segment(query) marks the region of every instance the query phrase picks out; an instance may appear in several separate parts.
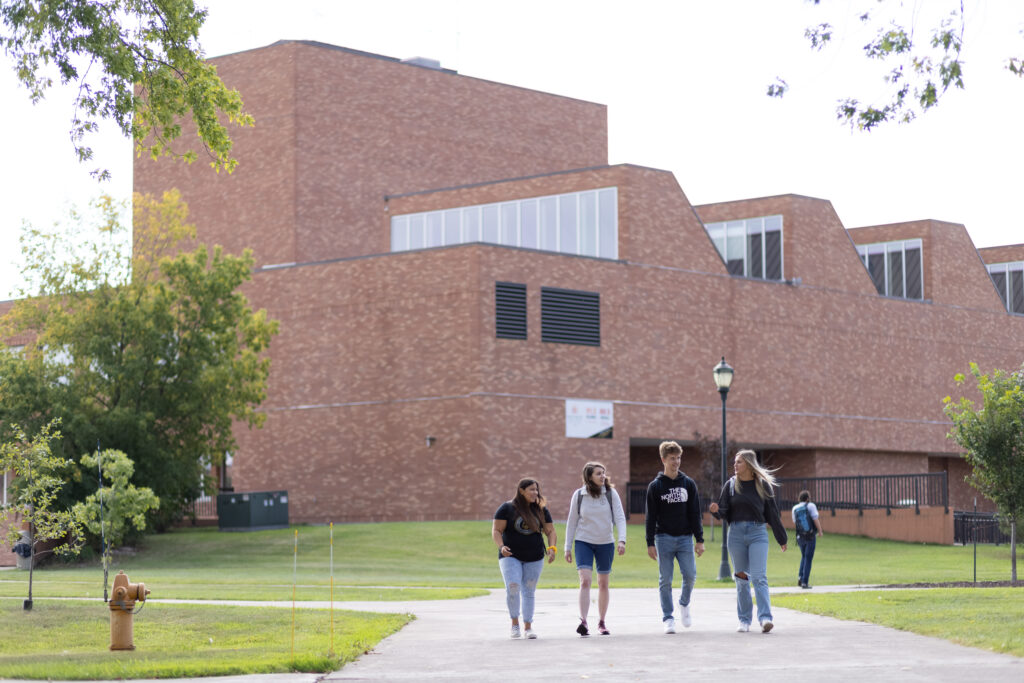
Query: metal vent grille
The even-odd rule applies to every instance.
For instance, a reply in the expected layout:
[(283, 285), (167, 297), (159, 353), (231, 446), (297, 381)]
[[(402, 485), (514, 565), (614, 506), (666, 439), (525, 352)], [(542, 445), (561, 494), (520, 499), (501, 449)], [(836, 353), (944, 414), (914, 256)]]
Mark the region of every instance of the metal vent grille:
[(547, 342), (596, 346), (600, 346), (600, 297), (599, 293), (541, 287), (542, 341)]
[(497, 338), (526, 340), (527, 336), (527, 318), (526, 285), (517, 283), (495, 282), (495, 302), (496, 334)]

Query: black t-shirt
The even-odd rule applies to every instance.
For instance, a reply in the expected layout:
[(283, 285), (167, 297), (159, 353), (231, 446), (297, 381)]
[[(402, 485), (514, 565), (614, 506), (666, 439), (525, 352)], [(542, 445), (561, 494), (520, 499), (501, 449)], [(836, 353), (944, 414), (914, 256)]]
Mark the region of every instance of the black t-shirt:
[[(511, 501), (507, 501), (500, 506), (494, 516), (494, 520), (506, 520), (506, 527), (502, 534), (502, 543), (509, 548), (515, 558), (523, 562), (531, 562), (543, 559), (546, 553), (544, 536), (542, 532), (534, 532), (526, 525)], [(548, 509), (543, 508), (544, 523), (551, 524), (553, 520)], [(503, 557), (499, 549), (498, 553), (499, 559)]]

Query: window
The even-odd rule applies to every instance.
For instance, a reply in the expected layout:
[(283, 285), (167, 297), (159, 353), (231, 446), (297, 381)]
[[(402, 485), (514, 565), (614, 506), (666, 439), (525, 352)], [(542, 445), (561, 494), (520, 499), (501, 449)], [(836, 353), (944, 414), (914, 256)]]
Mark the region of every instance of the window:
[(542, 341), (547, 342), (600, 346), (600, 294), (591, 292), (541, 287)]
[(437, 211), (394, 216), (391, 220), (391, 248), (393, 252), (474, 242), (481, 242), (610, 259), (617, 259), (617, 187), (600, 189), (482, 205), (467, 206)]
[(503, 282), (495, 282), (495, 291), (496, 337), (507, 339), (527, 339), (527, 322), (526, 285), (522, 284)]
[(919, 300), (923, 299), (922, 245), (921, 239), (913, 239), (860, 245), (856, 246), (858, 253), (880, 295), (901, 298)]
[(783, 255), (782, 234), (783, 222), (781, 214), (762, 217), (706, 224), (707, 231), (731, 275), (778, 281), (783, 279)]
[(1024, 314), (1024, 262), (1011, 262), (1007, 263), (991, 264), (987, 266), (991, 278), (1008, 312), (1020, 314)]

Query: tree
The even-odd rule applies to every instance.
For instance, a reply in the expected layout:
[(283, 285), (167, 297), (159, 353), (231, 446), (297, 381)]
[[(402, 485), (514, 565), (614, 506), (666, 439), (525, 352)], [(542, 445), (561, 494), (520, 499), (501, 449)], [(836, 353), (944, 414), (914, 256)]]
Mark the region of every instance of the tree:
[[(1003, 519), (1009, 522), (1011, 541), (1011, 579), (1017, 581), (1016, 560), (1016, 525), (1024, 518), (1024, 366), (1013, 374), (996, 369), (991, 376), (982, 373), (975, 363), (970, 363), (970, 370), (976, 381), (982, 399), (980, 408), (965, 396), (955, 403), (948, 395), (944, 400), (946, 413), (954, 424), (949, 434), (964, 450), (964, 457), (973, 469), (967, 481), (996, 504)], [(955, 379), (958, 384), (964, 384), (964, 375), (958, 374)]]
[(112, 550), (124, 541), (130, 526), (141, 532), (146, 528), (145, 514), (150, 510), (158, 508), (160, 501), (149, 487), (136, 487), (130, 483), (135, 464), (125, 453), (112, 449), (107, 449), (94, 454), (84, 454), (80, 461), (82, 466), (99, 472), (98, 478), (102, 482), (104, 478), (107, 483), (84, 500), (75, 504), (73, 510), (76, 520), (91, 533), (103, 540), (104, 587), (106, 592), (106, 578), (109, 567)]
[[(51, 453), (50, 441), (57, 437), (54, 431), (60, 421), (55, 420), (42, 427), (32, 439), (28, 440), (24, 432), (15, 425), (12, 429), (13, 440), (0, 444), (0, 472), (13, 471), (15, 478), (13, 485), (13, 502), (6, 507), (0, 506), (0, 521), (20, 519), (22, 523), (28, 525), (29, 567), (28, 595), (24, 609), (31, 609), (34, 566), (36, 555), (52, 552), (63, 555), (78, 554), (83, 541), (80, 527), (71, 511), (67, 509), (59, 509), (57, 494), (65, 482), (61, 474), (72, 462)], [(12, 528), (7, 539), (12, 546), (19, 542), (19, 532)]]
[[(952, 88), (964, 89), (964, 61), (962, 57), (966, 20), (963, 0), (948, 0), (939, 20), (928, 28), (919, 25), (921, 8), (916, 5), (912, 8), (886, 0), (875, 0), (854, 13), (857, 21), (870, 30), (873, 36), (862, 48), (865, 57), (884, 65), (889, 69), (883, 76), (886, 92), (879, 104), (864, 103), (854, 97), (846, 97), (838, 103), (836, 113), (839, 120), (861, 130), (870, 130), (881, 124), (894, 121), (906, 123), (939, 104), (940, 99)], [(836, 27), (827, 21), (804, 30), (812, 50), (822, 51), (832, 46)], [(1003, 66), (1015, 76), (1024, 76), (1024, 59), (1009, 56)], [(767, 89), (768, 96), (781, 97), (790, 89), (785, 80), (778, 78)], [(933, 10), (939, 3), (929, 3), (928, 9)], [(909, 13), (904, 17), (900, 16), (901, 9)], [(815, 5), (820, 5), (822, 0), (812, 0)]]
[[(266, 417), (256, 410), (265, 397), (269, 362), (264, 353), (278, 325), (262, 311), (253, 312), (239, 287), (251, 277), (252, 254), (235, 257), (200, 245), (189, 251), (176, 251), (182, 240), (194, 237), (194, 227), (186, 223), (187, 208), (173, 191), (158, 201), (137, 194), (134, 199), (135, 248), (131, 256), (122, 247), (127, 230), (120, 221), (118, 205), (106, 198), (96, 203), (100, 226), (97, 235), (68, 257), (61, 245), (82, 243), (73, 220), (69, 230), (53, 232), (30, 231), (22, 236), (26, 264), (22, 278), (32, 287), (0, 323), (0, 339), (29, 334), (35, 337), (18, 353), (0, 353), (0, 429), (12, 424), (27, 428), (60, 416), (63, 452), (77, 463), (99, 445), (129, 453), (135, 462), (134, 485), (152, 488), (162, 505), (148, 517), (159, 531), (180, 517), (185, 506), (212, 486), (208, 471), (237, 446), (232, 431), (235, 422), (256, 428)], [(92, 479), (78, 467), (66, 494), (71, 501), (80, 501), (93, 492)]]
[[(131, 134), (138, 152), (157, 157), (165, 154), (192, 162), (197, 156), (190, 146), (184, 151), (174, 151), (173, 144), (181, 134), (181, 120), (189, 116), (196, 125), (198, 136), (216, 170), (233, 170), (237, 162), (230, 155), (232, 144), (221, 118), (238, 125), (252, 125), (254, 119), (243, 111), (240, 95), (224, 85), (213, 66), (204, 61), (197, 35), (207, 16), (207, 9), (196, 9), (194, 0), (65, 0), (60, 2), (32, 0), (0, 0), (0, 45), (13, 60), (15, 70), (34, 103), (42, 100), (57, 76), (61, 83), (78, 85), (70, 136), (80, 161), (92, 159), (92, 150), (83, 141), (102, 118), (113, 121), (126, 136)], [(107, 170), (96, 170), (100, 177), (109, 177)]]

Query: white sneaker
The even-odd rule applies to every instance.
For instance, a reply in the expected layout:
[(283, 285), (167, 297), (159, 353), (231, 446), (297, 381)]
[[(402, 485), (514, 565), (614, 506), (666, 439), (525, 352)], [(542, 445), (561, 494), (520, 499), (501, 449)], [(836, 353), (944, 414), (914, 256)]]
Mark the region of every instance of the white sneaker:
[(740, 622), (736, 630), (741, 633), (749, 632), (750, 628), (750, 625), (746, 623)]
[(675, 632), (674, 619), (669, 619), (663, 621), (664, 629), (664, 634), (674, 634)]
[(682, 607), (681, 623), (684, 627), (689, 628), (692, 623), (690, 607), (691, 606), (687, 605)]
[(511, 625), (511, 630), (510, 637), (513, 639), (518, 639), (521, 635), (520, 626), (516, 624)]
[(771, 631), (773, 627), (773, 623), (769, 619), (761, 622), (762, 633), (767, 633)]
[(526, 639), (537, 639), (537, 633), (531, 628), (526, 628), (524, 634)]

